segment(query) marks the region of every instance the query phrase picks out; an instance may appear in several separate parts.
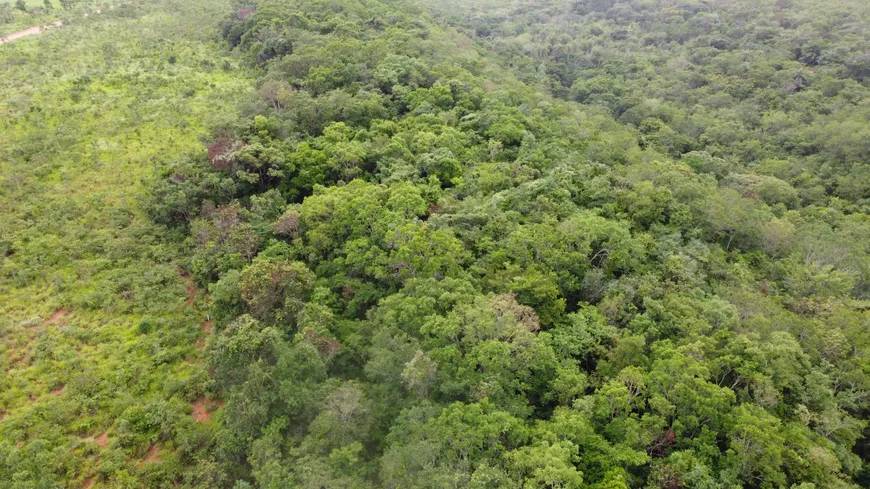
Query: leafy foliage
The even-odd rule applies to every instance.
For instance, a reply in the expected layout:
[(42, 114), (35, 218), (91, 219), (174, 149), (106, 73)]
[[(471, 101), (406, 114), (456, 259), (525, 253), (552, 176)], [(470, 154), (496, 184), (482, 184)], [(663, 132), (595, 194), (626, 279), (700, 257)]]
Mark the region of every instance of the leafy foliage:
[[(766, 6), (604, 1), (522, 3), (484, 2), (426, 6), (391, 1), (349, 2), (265, 0), (253, 5), (239, 3), (224, 25), (223, 34), (235, 53), (263, 71), (259, 90), (232, 131), (213, 141), (211, 161), (197, 160), (157, 185), (165, 195), (226, 181), (227, 193), (204, 192), (181, 212), (155, 212), (158, 221), (189, 225), (191, 249), (203, 280), (216, 280), (214, 310), (222, 325), (212, 353), (212, 372), (230, 401), (215, 455), (226, 487), (639, 487), (856, 487), (866, 481), (867, 337), (868, 222), (864, 197), (843, 183), (861, 177), (860, 146), (840, 140), (835, 149), (821, 142), (859, 114), (864, 88), (861, 69), (848, 64), (866, 40), (803, 16), (817, 4)], [(847, 44), (838, 61), (813, 62), (794, 55), (818, 38)]]
[[(265, 0), (233, 3), (162, 0), (120, 6), (86, 32), (72, 28), (44, 33), (37, 42), (4, 45), (0, 60), (8, 70), (0, 157), (12, 163), (0, 169), (1, 338), (7, 376), (0, 381), (0, 478), (25, 488), (100, 484), (105, 487), (346, 488), (858, 488), (870, 484), (868, 342), (870, 243), (864, 143), (868, 82), (867, 7), (856, 1), (701, 2), (632, 0), (446, 1), (437, 4), (399, 0)], [(215, 44), (212, 31), (189, 29), (191, 23), (218, 28), (225, 44)], [(258, 77), (252, 84), (237, 65)], [(210, 333), (204, 354), (196, 346)]]

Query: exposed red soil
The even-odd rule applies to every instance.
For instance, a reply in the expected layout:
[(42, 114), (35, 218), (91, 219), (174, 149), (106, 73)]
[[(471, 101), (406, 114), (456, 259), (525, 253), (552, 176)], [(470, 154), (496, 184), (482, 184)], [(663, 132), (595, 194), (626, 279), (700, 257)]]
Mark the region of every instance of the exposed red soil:
[(94, 477), (90, 477), (83, 482), (82, 489), (91, 489), (95, 483), (96, 478)]
[[(207, 335), (213, 331), (213, 322), (210, 320), (206, 320), (201, 327), (201, 331)], [(206, 337), (200, 337), (196, 343), (197, 348), (201, 351), (205, 350), (206, 344)]]
[(29, 35), (37, 35), (48, 29), (63, 25), (63, 21), (57, 21), (43, 26), (36, 26), (4, 36), (0, 37), (0, 44), (4, 44)]
[(159, 454), (159, 448), (156, 444), (152, 444), (147, 451), (145, 459), (140, 463), (140, 468), (146, 464), (155, 463), (162, 461)]
[(106, 448), (108, 445), (108, 435), (106, 431), (96, 436), (84, 436), (80, 438), (84, 441), (94, 442), (98, 447), (102, 448)]
[(192, 406), (192, 415), (196, 422), (208, 422), (211, 418), (211, 413), (209, 413), (205, 404), (204, 399), (200, 398), (195, 401)]
[(15, 368), (27, 366), (26, 365), (30, 363), (30, 358), (28, 354), (24, 353), (15, 361), (14, 366)]
[(181, 277), (187, 282), (186, 286), (187, 294), (187, 302), (186, 300), (187, 305), (192, 305), (196, 296), (196, 289), (192, 282), (191, 275), (186, 272), (181, 272)]
[(57, 396), (61, 395), (65, 390), (65, 385), (60, 385), (60, 386), (50, 391), (50, 394)]
[(9, 352), (7, 352), (7, 356), (10, 360), (9, 366), (11, 367), (7, 370), (7, 374), (13, 370), (20, 367), (25, 366), (25, 364), (29, 363), (30, 358), (27, 351), (22, 351), (22, 349), (16, 348), (14, 344), (10, 344)]
[(223, 403), (219, 401), (214, 401), (206, 399), (204, 396), (201, 396), (192, 403), (192, 415), (196, 422), (208, 422), (211, 418), (214, 410), (221, 407)]
[(62, 319), (70, 314), (70, 311), (64, 308), (61, 308), (54, 313), (46, 322), (50, 324), (55, 324), (61, 321)]

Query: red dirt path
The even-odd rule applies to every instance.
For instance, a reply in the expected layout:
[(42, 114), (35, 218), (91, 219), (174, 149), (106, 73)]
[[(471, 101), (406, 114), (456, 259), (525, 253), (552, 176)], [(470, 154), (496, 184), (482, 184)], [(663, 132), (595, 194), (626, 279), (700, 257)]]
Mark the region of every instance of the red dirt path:
[(62, 319), (70, 314), (70, 311), (64, 308), (61, 308), (54, 313), (47, 321), (47, 323), (52, 324), (59, 323)]

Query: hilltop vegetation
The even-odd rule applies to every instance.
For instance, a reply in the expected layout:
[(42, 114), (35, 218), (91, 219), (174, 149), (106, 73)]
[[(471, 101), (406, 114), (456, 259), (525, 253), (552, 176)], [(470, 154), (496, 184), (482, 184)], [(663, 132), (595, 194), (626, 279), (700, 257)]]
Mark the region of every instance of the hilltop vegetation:
[(774, 10), (735, 3), (579, 1), (520, 4), (461, 2), (446, 9), (397, 1), (265, 1), (237, 4), (224, 26), (224, 39), (248, 65), (261, 71), (256, 100), (244, 104), (237, 123), (216, 130), (207, 153), (177, 161), (154, 187), (148, 209), (155, 222), (187, 231), (191, 273), (211, 294), (217, 334), (209, 344), (209, 371), (225, 402), (214, 449), (214, 485), (227, 487), (560, 488), (843, 488), (867, 485), (868, 333), (868, 245), (870, 237), (862, 146), (864, 79), (856, 70), (867, 41), (865, 10), (826, 2), (781, 2)]

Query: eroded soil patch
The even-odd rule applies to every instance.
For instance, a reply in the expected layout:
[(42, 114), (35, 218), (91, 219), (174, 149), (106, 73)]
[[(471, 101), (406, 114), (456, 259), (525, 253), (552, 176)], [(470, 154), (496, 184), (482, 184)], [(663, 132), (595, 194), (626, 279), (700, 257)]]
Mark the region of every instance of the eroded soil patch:
[(192, 415), (196, 422), (206, 422), (210, 421), (214, 411), (222, 406), (223, 402), (210, 400), (202, 396), (201, 396), (192, 403)]
[(145, 457), (140, 464), (140, 468), (141, 467), (147, 464), (160, 462), (161, 459), (159, 454), (160, 450), (157, 444), (152, 444), (149, 448), (147, 452)]
[(52, 324), (56, 324), (66, 317), (71, 314), (70, 311), (64, 308), (61, 308), (54, 313), (47, 321), (47, 323)]

